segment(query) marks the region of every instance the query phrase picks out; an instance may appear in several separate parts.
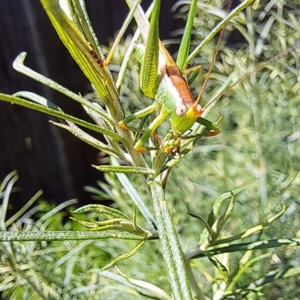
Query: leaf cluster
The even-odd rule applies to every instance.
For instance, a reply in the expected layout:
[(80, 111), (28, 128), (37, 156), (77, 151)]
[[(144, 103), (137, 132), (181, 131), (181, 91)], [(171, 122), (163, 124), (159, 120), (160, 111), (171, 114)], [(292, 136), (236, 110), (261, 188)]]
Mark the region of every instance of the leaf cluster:
[[(193, 299), (252, 299), (256, 298), (273, 299), (280, 296), (292, 300), (297, 293), (297, 276), (300, 270), (296, 253), (300, 242), (298, 229), (299, 173), (299, 54), (298, 45), (300, 24), (296, 15), (300, 5), (289, 0), (287, 4), (273, 3), (263, 9), (249, 7), (235, 18), (226, 19), (220, 3), (192, 1), (192, 9), (181, 0), (175, 8), (178, 16), (186, 19), (188, 10), (195, 12), (194, 23), (187, 21), (187, 31), (204, 33), (206, 38), (194, 33), (189, 41), (193, 52), (188, 56), (180, 53), (178, 63), (183, 70), (193, 59), (204, 67), (201, 75), (193, 80), (192, 87), (196, 95), (208, 71), (215, 45), (212, 41), (217, 30), (211, 30), (220, 19), (228, 20), (225, 36), (234, 30), (244, 38), (238, 48), (223, 43), (201, 101), (206, 103), (222, 94), (217, 106), (212, 104), (206, 112), (209, 119), (217, 119), (222, 114), (222, 133), (214, 138), (182, 142), (184, 149), (180, 156), (171, 156), (161, 151), (142, 155), (132, 149), (138, 134), (119, 129), (117, 125), (131, 110), (151, 104), (141, 94), (139, 86), (139, 65), (131, 54), (139, 35), (137, 31), (131, 41), (125, 41), (123, 47), (118, 35), (113, 46), (117, 45), (113, 63), (107, 68), (102, 49), (93, 32), (83, 1), (68, 1), (67, 15), (55, 1), (41, 0), (59, 36), (95, 89), (96, 96), (89, 100), (70, 91), (51, 80), (24, 66), (25, 53), (20, 54), (13, 65), (16, 70), (57, 90), (82, 104), (94, 123), (84, 121), (67, 114), (49, 100), (26, 91), (20, 92), (12, 96), (0, 94), (1, 100), (25, 106), (56, 117), (60, 120), (54, 124), (67, 130), (85, 142), (109, 155), (111, 165), (94, 166), (105, 173), (107, 183), (99, 183), (99, 189), (87, 187), (97, 198), (114, 200), (114, 207), (109, 208), (102, 205), (86, 206), (74, 212), (73, 223), (62, 224), (60, 211), (71, 202), (51, 210), (35, 222), (30, 217), (40, 206), (24, 216), (27, 206), (11, 219), (5, 220), (10, 193), (17, 178), (15, 173), (8, 175), (1, 184), (0, 193), (3, 200), (1, 208), (1, 288), (7, 296), (14, 298), (30, 296), (39, 299), (97, 299), (101, 296), (107, 299)], [(128, 0), (131, 8), (123, 29), (128, 25), (138, 8), (138, 1)], [(105, 135), (106, 143), (100, 142), (84, 131), (84, 127)], [(158, 133), (172, 140), (166, 128), (167, 123), (161, 126)], [(289, 282), (283, 293), (273, 287)], [(29, 202), (28, 207), (37, 199), (37, 194)], [(203, 128), (193, 128), (194, 132), (203, 132)], [(147, 126), (141, 121), (140, 131)], [(117, 264), (118, 268), (110, 269)]]

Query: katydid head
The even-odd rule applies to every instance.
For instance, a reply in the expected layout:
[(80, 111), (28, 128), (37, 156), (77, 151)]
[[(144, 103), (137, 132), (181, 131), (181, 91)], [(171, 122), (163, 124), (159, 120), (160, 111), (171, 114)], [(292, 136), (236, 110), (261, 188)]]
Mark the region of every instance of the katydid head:
[(173, 131), (178, 134), (181, 135), (185, 132), (191, 128), (196, 121), (198, 117), (202, 114), (202, 107), (199, 105), (193, 105), (189, 107), (184, 103), (180, 103), (172, 112), (171, 114), (170, 121), (171, 122)]

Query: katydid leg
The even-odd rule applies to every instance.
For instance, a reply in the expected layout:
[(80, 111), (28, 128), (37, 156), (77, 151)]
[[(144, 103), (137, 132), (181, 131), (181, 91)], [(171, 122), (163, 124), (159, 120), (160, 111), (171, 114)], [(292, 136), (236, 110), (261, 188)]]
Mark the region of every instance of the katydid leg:
[(180, 136), (180, 139), (188, 139), (195, 138), (203, 136), (204, 137), (208, 137), (217, 135), (221, 132), (221, 128), (218, 126), (222, 119), (222, 117), (221, 117), (216, 121), (218, 122), (213, 123), (201, 117), (199, 117), (196, 122), (204, 126), (205, 126), (205, 128), (203, 132), (199, 134), (194, 135)]
[[(161, 108), (162, 105), (160, 101), (154, 101), (152, 105), (129, 116), (123, 120), (118, 123), (119, 127), (124, 130), (128, 130), (142, 134), (142, 137), (138, 139), (135, 145), (140, 143), (140, 141), (146, 133), (147, 132), (148, 139), (150, 135), (155, 136), (153, 137), (160, 141), (159, 135), (158, 137), (154, 132), (156, 128), (162, 121), (160, 121), (153, 131), (149, 134), (149, 130), (152, 124), (156, 122), (154, 121), (158, 119), (160, 115), (154, 119), (147, 131), (140, 128), (136, 128), (131, 126), (126, 125), (135, 120), (140, 119), (150, 114), (154, 111)], [(149, 148), (145, 150), (141, 150), (141, 152), (144, 152), (148, 150), (154, 150)], [(146, 140), (142, 143), (142, 145), (144, 144)], [(167, 117), (165, 116), (163, 120)]]
[(118, 122), (118, 126), (122, 129), (127, 130), (133, 128), (126, 125), (137, 119), (140, 119), (145, 116), (150, 114), (154, 111), (159, 109), (162, 105), (161, 102), (157, 101), (155, 101), (149, 106), (129, 116), (122, 120), (123, 121)]
[(153, 148), (145, 147), (144, 146), (145, 143), (154, 132), (159, 125), (169, 116), (170, 112), (169, 110), (164, 107), (162, 107), (158, 116), (153, 120), (149, 126), (149, 128), (143, 133), (142, 137), (138, 140), (134, 146), (134, 149), (138, 152), (145, 152), (151, 150), (157, 150), (157, 148)]
[(202, 125), (206, 127), (205, 130), (205, 136), (214, 136), (220, 133), (221, 131), (221, 130), (218, 125), (220, 125), (219, 124), (223, 118), (224, 117), (220, 117), (215, 123), (211, 123), (211, 122), (203, 118), (199, 117), (196, 122), (197, 122)]

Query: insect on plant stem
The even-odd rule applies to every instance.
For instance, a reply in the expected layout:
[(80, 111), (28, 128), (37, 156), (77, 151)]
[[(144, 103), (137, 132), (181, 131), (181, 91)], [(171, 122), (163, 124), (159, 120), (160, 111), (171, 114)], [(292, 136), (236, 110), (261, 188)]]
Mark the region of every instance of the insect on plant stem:
[[(172, 57), (159, 39), (159, 17), (161, 0), (154, 0), (150, 23), (143, 10), (139, 5), (137, 0), (127, 0), (130, 10), (129, 14), (125, 21), (108, 57), (102, 64), (103, 67), (107, 66), (118, 43), (125, 30), (134, 16), (143, 39), (143, 43), (137, 47), (142, 53), (140, 84), (142, 90), (147, 97), (154, 99), (152, 104), (120, 121), (117, 125), (124, 130), (129, 130), (142, 134), (135, 143), (133, 148), (138, 152), (143, 152), (151, 150), (164, 150), (170, 153), (180, 148), (180, 140), (182, 139), (198, 137), (201, 134), (193, 136), (186, 134), (196, 122), (204, 125), (205, 129), (202, 135), (209, 136), (217, 135), (221, 130), (218, 126), (218, 122), (214, 124), (200, 117), (203, 113), (213, 102), (210, 102), (202, 108), (199, 103), (213, 68), (217, 56), (225, 26), (231, 19), (247, 6), (251, 4), (254, 0), (246, 0), (242, 3), (222, 21), (223, 27), (217, 26), (212, 32), (212, 38), (220, 29), (221, 31), (214, 53), (213, 58), (202, 87), (198, 96), (195, 100), (193, 96), (183, 73), (176, 64)], [(144, 145), (152, 135), (159, 141), (156, 130), (167, 117), (169, 117), (171, 128), (171, 139), (169, 139), (167, 145), (163, 143), (158, 147), (150, 147)], [(185, 50), (185, 55), (180, 55), (181, 58), (186, 56), (189, 48), (195, 9), (197, 1), (192, 0), (191, 9), (192, 13), (189, 14), (184, 35), (184, 42), (180, 48)], [(145, 130), (129, 126), (132, 121), (146, 117), (156, 110), (160, 110), (158, 114)], [(186, 65), (183, 59), (181, 65)], [(212, 101), (217, 101), (218, 98)]]
[[(170, 115), (171, 130), (174, 140), (180, 139), (191, 128), (195, 122), (202, 124), (207, 128), (205, 136), (210, 136), (218, 134), (220, 130), (217, 126), (206, 120), (204, 123), (200, 117), (205, 110), (206, 106), (202, 108), (199, 104), (202, 95), (212, 70), (222, 38), (224, 27), (222, 28), (214, 54), (212, 62), (200, 93), (196, 100), (194, 98), (182, 73), (167, 50), (159, 39), (158, 34), (158, 22), (159, 16), (160, 0), (155, 0), (148, 32), (148, 36), (143, 35), (145, 45), (140, 47), (144, 49), (141, 73), (141, 88), (146, 96), (154, 99), (153, 104), (146, 108), (129, 116), (119, 123), (120, 128), (127, 130), (135, 129), (127, 125), (132, 121), (143, 117), (159, 109), (160, 111), (157, 117), (152, 121), (139, 140), (135, 143), (134, 147), (136, 151), (141, 152), (152, 150), (162, 149), (169, 152), (170, 145), (165, 147), (162, 145), (158, 148), (145, 147), (144, 145), (151, 135), (153, 135), (158, 126)], [(135, 13), (135, 18), (141, 31), (144, 24), (147, 20), (142, 9), (138, 6)], [(128, 0), (130, 7), (134, 4), (133, 0)], [(252, 2), (248, 1), (248, 5)], [(192, 18), (195, 16), (188, 16)]]

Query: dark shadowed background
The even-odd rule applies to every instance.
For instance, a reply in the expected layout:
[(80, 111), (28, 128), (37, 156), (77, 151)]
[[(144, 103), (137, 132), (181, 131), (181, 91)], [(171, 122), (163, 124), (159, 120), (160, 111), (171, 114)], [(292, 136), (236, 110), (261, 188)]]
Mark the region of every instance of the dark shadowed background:
[[(11, 203), (13, 209), (23, 205), (36, 192), (41, 188), (44, 192), (44, 198), (49, 201), (58, 203), (71, 198), (78, 198), (82, 205), (90, 202), (90, 194), (83, 192), (83, 186), (88, 185), (96, 186), (96, 182), (102, 179), (102, 174), (90, 166), (97, 161), (98, 151), (90, 146), (77, 139), (69, 133), (50, 124), (48, 116), (25, 108), (0, 102), (0, 182), (10, 171), (17, 170), (19, 177), (17, 184), (19, 190), (14, 193)], [(89, 83), (60, 41), (46, 14), (38, 0), (0, 0), (0, 92), (10, 94), (24, 90), (34, 92), (43, 96), (54, 102), (67, 113), (90, 121), (79, 104), (31, 79), (15, 71), (12, 67), (12, 63), (19, 53), (26, 51), (28, 55), (25, 61), (25, 65), (52, 79), (76, 93), (86, 94), (89, 90)], [(115, 33), (121, 26), (128, 12), (125, 1), (119, 0), (87, 0), (86, 4), (95, 31), (101, 44), (109, 44)], [(176, 0), (162, 1), (161, 16), (161, 28), (164, 29), (160, 33), (162, 39), (168, 38), (170, 32), (177, 28), (175, 21), (169, 11)], [(151, 1), (142, 1), (146, 9)]]

